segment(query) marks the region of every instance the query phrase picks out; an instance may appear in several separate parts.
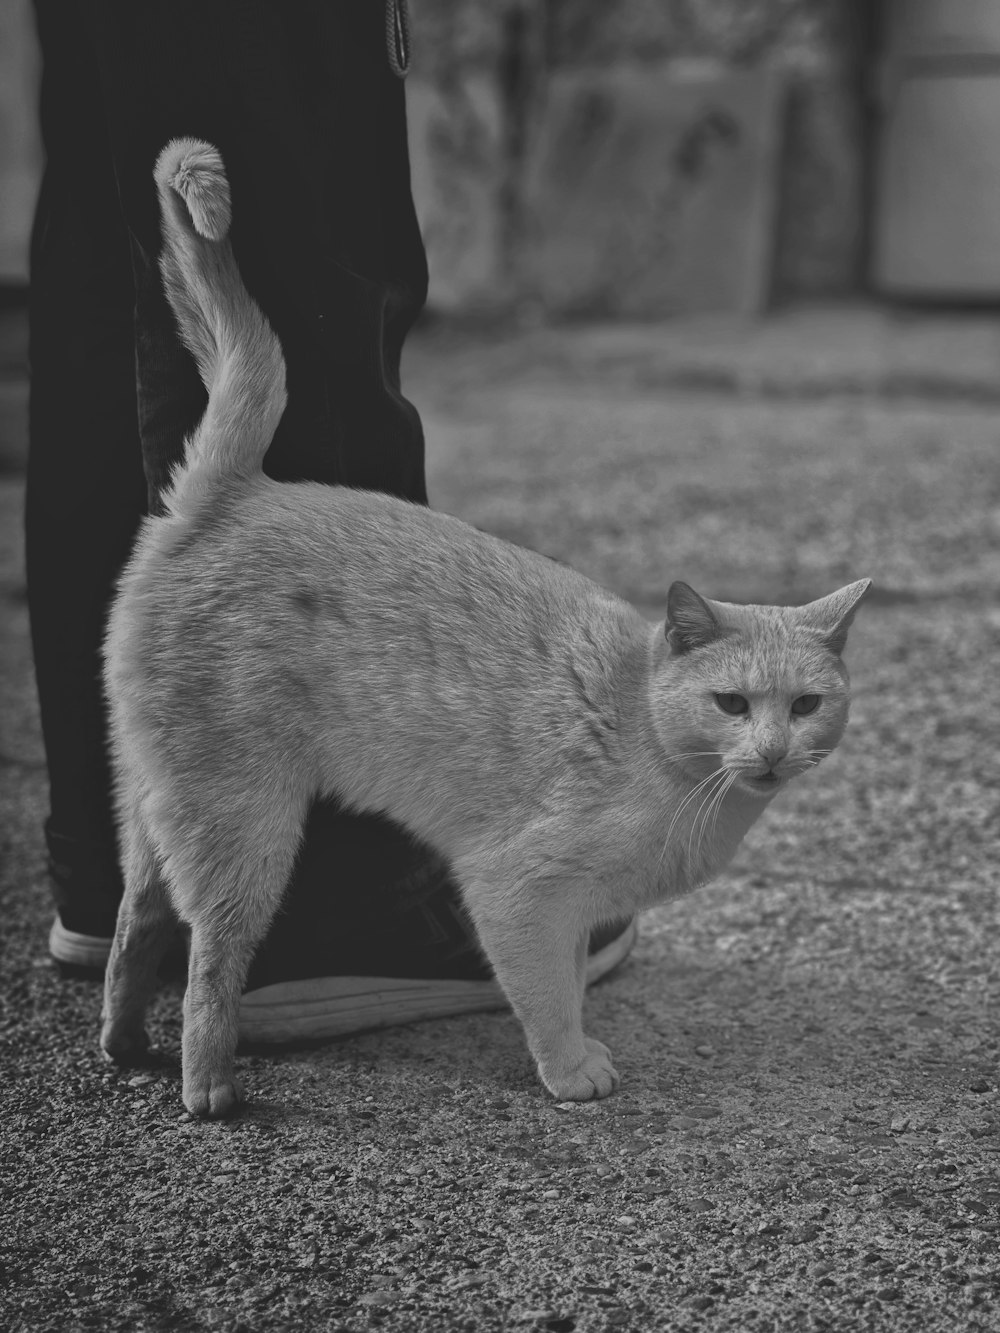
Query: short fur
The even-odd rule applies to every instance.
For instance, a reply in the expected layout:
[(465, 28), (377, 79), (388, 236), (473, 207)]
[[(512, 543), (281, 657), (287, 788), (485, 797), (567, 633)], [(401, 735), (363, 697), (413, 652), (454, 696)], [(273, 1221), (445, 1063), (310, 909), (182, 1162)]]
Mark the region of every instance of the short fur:
[[(167, 498), (167, 513), (146, 521), (111, 614), (105, 654), (126, 892), (107, 974), (102, 1046), (123, 1061), (145, 1046), (144, 1013), (159, 956), (179, 916), (192, 930), (183, 1042), (184, 1102), (195, 1114), (224, 1115), (241, 1097), (233, 1069), (240, 995), (251, 957), (279, 906), (313, 799), (332, 796), (353, 810), (386, 813), (449, 859), (489, 960), (524, 1028), (543, 1083), (559, 1099), (603, 1097), (619, 1083), (607, 1048), (583, 1034), (581, 1019), (587, 937), (592, 928), (698, 886), (720, 871), (776, 791), (834, 748), (847, 721), (848, 683), (839, 653), (866, 579), (799, 609), (708, 602), (681, 582), (670, 587), (666, 626), (652, 627), (624, 602), (567, 568), (436, 512), (383, 495), (265, 478), (260, 464), (285, 405), (284, 362), (278, 341), (243, 287), (228, 244), (229, 192), (221, 158), (209, 145), (180, 140), (167, 145), (156, 167), (164, 230), (163, 275), (182, 335), (211, 396)], [(792, 713), (793, 700), (821, 695), (815, 713)], [(718, 700), (744, 697), (749, 711), (734, 717)]]

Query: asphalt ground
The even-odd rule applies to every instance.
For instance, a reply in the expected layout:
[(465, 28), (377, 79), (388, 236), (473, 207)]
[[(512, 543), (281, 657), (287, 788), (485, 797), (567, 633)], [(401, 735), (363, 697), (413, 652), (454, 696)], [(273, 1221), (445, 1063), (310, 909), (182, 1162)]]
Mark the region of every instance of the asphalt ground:
[(24, 395), (17, 326), (0, 341), (0, 616), (0, 760), (2, 960), (0, 964), (1, 1324), (12, 1329), (431, 1330), (777, 1329), (978, 1330), (1000, 1329), (997, 830), (1000, 825), (1000, 422), (991, 381), (996, 322), (895, 322), (849, 310), (751, 326), (718, 324), (614, 329), (424, 331), (409, 353), (405, 380), (425, 419), (432, 504), (569, 562), (656, 616), (673, 577), (720, 598), (796, 602), (870, 575), (877, 591), (858, 616), (847, 655), (856, 687), (851, 726), (838, 753), (773, 804), (724, 877), (696, 896), (646, 913), (633, 957), (588, 998), (588, 1030), (612, 1046), (624, 1086), (602, 1103), (561, 1108), (538, 1085), (517, 1024), (508, 1014), (471, 1016), (373, 1033), (324, 1046), (241, 1059), (251, 1103), (238, 1120), (206, 1126), (184, 1115), (179, 1093), (180, 993), (166, 986), (150, 1014), (162, 1066), (138, 1073), (110, 1068), (97, 1053), (98, 988), (60, 980), (45, 955), (49, 909), (40, 834), (47, 790), (30, 670), (20, 537)]

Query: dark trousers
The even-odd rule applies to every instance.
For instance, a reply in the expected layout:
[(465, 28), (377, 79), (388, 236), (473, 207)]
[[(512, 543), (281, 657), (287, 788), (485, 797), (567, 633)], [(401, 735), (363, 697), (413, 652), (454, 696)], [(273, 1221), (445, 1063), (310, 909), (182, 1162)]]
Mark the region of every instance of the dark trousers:
[[(109, 596), (147, 506), (153, 510), (206, 399), (192, 362), (180, 344), (157, 277), (158, 213), (152, 173), (158, 152), (172, 136), (204, 137), (222, 151), (232, 187), (234, 249), (247, 284), (282, 341), (288, 368), (289, 405), (265, 464), (271, 476), (369, 487), (424, 503), (423, 440), (418, 414), (400, 394), (399, 363), (403, 339), (426, 298), (426, 263), (410, 195), (403, 85), (390, 66), (384, 0), (35, 0), (43, 61), (41, 115), (47, 162), (32, 241), (30, 327), (31, 392), (27, 516), (27, 564), (32, 635), (51, 788), (49, 851), (66, 874), (55, 876), (60, 909), (103, 895), (112, 909), (118, 893), (99, 654)], [(304, 882), (351, 862), (354, 875), (406, 876), (419, 852), (382, 820), (353, 820), (322, 806), (313, 813), (298, 876)]]

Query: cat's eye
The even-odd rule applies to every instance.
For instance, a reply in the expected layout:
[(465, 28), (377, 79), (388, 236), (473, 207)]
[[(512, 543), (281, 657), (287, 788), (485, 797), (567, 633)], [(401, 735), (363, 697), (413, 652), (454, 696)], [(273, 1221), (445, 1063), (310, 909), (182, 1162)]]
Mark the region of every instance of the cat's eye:
[(806, 694), (795, 699), (791, 706), (792, 713), (800, 716), (807, 715), (815, 711), (818, 707), (821, 701), (821, 696), (816, 694)]
[(733, 715), (741, 715), (749, 712), (749, 703), (745, 697), (736, 693), (716, 693), (714, 697), (717, 704), (723, 712)]

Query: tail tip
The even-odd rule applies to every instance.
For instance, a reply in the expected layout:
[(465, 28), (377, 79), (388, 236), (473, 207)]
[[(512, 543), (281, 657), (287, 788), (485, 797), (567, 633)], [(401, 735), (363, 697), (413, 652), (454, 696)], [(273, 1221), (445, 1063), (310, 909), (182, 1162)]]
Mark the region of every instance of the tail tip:
[(228, 180), (221, 155), (215, 147), (206, 142), (188, 138), (171, 140), (162, 151), (156, 164), (155, 177), (160, 189), (171, 189), (183, 202), (190, 216), (194, 230), (204, 238), (214, 241), (223, 240), (228, 233), (231, 220), (231, 200)]

